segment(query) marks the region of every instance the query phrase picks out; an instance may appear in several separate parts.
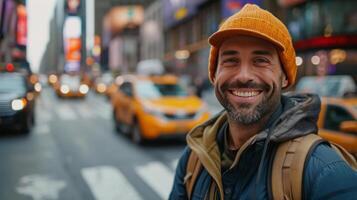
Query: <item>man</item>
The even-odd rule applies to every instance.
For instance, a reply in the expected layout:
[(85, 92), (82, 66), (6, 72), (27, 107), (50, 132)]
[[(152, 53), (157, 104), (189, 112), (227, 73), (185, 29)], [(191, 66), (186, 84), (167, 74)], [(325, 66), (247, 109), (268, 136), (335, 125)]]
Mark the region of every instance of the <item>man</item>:
[[(320, 99), (314, 95), (282, 95), (282, 90), (294, 84), (296, 76), (295, 52), (292, 45), (291, 37), (283, 23), (267, 11), (261, 9), (255, 5), (247, 4), (237, 13), (224, 22), (218, 31), (209, 38), (211, 49), (209, 61), (209, 78), (214, 85), (216, 97), (225, 109), (222, 113), (205, 123), (192, 130), (187, 137), (188, 146), (179, 162), (170, 199), (238, 199), (242, 200), (259, 199), (272, 199), (269, 172), (269, 163), (274, 157), (277, 144), (302, 136), (317, 132), (317, 120), (320, 109)], [(303, 199), (357, 199), (357, 173), (326, 143), (320, 143), (313, 150), (307, 161), (304, 172), (302, 188)], [(187, 163), (191, 152), (196, 154), (202, 167), (193, 185), (192, 192), (188, 194), (185, 183), (189, 177), (186, 173)]]

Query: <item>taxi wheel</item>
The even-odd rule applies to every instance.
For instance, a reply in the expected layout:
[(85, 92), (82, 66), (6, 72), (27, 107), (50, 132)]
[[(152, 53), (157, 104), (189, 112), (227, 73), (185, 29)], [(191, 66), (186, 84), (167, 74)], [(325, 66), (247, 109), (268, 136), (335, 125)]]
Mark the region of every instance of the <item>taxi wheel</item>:
[(135, 123), (133, 127), (132, 126), (131, 137), (132, 141), (136, 144), (142, 145), (143, 143), (144, 145), (144, 138), (142, 136), (142, 132), (141, 134), (139, 123)]

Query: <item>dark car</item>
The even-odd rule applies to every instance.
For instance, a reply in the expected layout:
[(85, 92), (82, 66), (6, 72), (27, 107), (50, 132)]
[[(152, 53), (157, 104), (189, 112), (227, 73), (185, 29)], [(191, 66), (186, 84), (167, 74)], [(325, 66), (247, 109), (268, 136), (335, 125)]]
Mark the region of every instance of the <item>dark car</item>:
[(0, 130), (2, 133), (4, 129), (12, 129), (19, 130), (25, 133), (29, 133), (33, 125), (35, 120), (34, 111), (34, 94), (33, 89), (31, 85), (25, 76), (19, 73), (0, 73)]

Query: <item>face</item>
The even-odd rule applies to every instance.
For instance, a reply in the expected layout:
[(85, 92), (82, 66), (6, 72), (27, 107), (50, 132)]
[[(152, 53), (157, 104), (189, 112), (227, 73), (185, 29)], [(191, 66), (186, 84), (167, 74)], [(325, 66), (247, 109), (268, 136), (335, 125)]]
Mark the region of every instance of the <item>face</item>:
[(218, 61), (214, 84), (216, 97), (227, 111), (231, 119), (239, 123), (246, 124), (254, 124), (264, 117), (272, 113), (280, 102), (281, 92), (282, 87), (287, 86), (286, 77), (282, 70), (277, 50), (272, 44), (261, 39), (248, 36), (240, 36), (235, 38), (231, 38), (223, 42), (219, 50)]

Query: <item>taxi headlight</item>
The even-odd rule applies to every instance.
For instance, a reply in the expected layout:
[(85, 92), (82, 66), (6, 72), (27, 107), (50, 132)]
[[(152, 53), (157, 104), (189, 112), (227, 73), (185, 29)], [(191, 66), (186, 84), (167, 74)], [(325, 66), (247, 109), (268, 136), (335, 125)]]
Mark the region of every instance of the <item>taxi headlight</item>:
[(107, 88), (105, 84), (103, 83), (99, 83), (97, 86), (97, 91), (101, 93), (104, 93), (105, 92)]
[(65, 94), (69, 93), (69, 86), (65, 85), (62, 85), (60, 88), (61, 93)]
[(79, 88), (80, 93), (85, 94), (89, 91), (89, 87), (85, 84), (81, 84)]
[(41, 84), (37, 82), (34, 86), (34, 88), (36, 92), (40, 92), (42, 89), (42, 88)]
[(49, 76), (49, 82), (52, 84), (56, 83), (58, 79), (56, 75), (52, 74)]
[(25, 98), (20, 98), (22, 99), (14, 99), (11, 103), (11, 107), (14, 111), (18, 111), (23, 109), (26, 106), (27, 102)]

